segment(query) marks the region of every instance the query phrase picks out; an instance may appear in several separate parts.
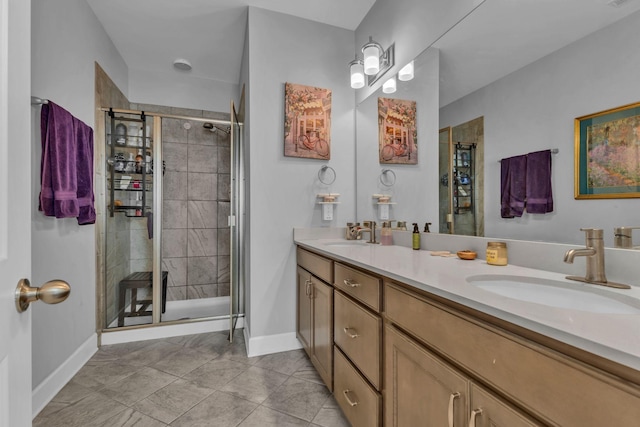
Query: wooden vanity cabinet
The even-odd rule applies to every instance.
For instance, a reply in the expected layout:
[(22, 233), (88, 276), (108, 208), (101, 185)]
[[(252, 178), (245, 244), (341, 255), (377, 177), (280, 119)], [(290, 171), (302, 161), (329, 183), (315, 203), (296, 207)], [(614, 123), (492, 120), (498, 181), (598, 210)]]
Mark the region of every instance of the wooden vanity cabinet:
[(333, 276), (333, 261), (302, 249), (298, 247), (297, 252), (298, 265), (297, 270), (297, 336), (315, 368), (329, 389), (333, 391), (333, 288), (330, 284)]
[(380, 426), (382, 409), (382, 400), (381, 396), (382, 382), (381, 362), (382, 358), (382, 320), (380, 312), (381, 307), (382, 281), (376, 276), (337, 262), (333, 265), (335, 269), (334, 294), (335, 390), (334, 397), (352, 426)]
[(472, 382), (469, 378), (430, 352), (411, 338), (388, 324), (385, 328), (385, 406), (385, 426), (399, 427), (420, 425), (425, 427), (462, 426), (526, 427), (541, 426), (508, 404)]
[[(560, 353), (542, 345), (418, 293), (403, 285), (387, 282), (385, 286), (385, 304), (386, 318), (394, 329), (401, 329), (416, 348), (442, 361), (466, 377), (469, 382), (468, 426), (486, 426), (527, 426), (546, 425), (568, 427), (633, 426), (640, 425), (640, 386), (629, 383), (584, 362)], [(394, 414), (412, 410), (413, 404), (404, 405), (404, 400), (397, 400), (397, 407), (388, 397), (401, 392), (394, 390), (412, 379), (394, 376), (393, 358), (395, 350), (392, 337), (391, 344), (387, 344), (385, 386), (387, 420), (393, 420)], [(472, 418), (473, 412), (479, 409), (483, 411)], [(387, 333), (385, 339), (395, 335)]]

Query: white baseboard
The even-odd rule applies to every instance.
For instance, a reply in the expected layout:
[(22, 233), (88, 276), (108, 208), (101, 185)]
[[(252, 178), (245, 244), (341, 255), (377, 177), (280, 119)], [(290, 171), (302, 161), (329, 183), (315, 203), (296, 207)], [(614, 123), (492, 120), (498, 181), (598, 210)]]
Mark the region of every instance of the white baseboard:
[(94, 333), (65, 361), (53, 372), (38, 385), (32, 392), (32, 418), (35, 418), (38, 414), (55, 396), (73, 377), (98, 350), (97, 341), (97, 334)]
[(298, 349), (302, 348), (301, 344), (298, 340), (295, 332), (257, 337), (251, 337), (250, 332), (246, 327), (244, 330), (247, 355), (252, 357)]
[[(160, 324), (142, 328), (123, 330), (114, 329), (103, 332), (101, 336), (101, 345), (108, 345), (155, 339), (167, 338), (171, 337), (229, 330), (229, 317), (217, 319), (167, 325)], [(244, 322), (244, 318), (241, 317), (237, 319), (236, 328), (243, 328)]]

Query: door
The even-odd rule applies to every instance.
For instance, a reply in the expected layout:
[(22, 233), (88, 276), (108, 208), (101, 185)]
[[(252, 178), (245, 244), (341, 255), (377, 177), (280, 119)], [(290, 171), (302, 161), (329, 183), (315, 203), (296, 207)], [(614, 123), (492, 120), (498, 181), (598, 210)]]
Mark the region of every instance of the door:
[(32, 417), (31, 390), (31, 311), (17, 313), (14, 294), (18, 281), (22, 278), (29, 278), (31, 273), (31, 239), (30, 230), (31, 208), (31, 192), (30, 163), (31, 155), (30, 100), (30, 2), (22, 0), (0, 0), (0, 427), (17, 427), (30, 426)]

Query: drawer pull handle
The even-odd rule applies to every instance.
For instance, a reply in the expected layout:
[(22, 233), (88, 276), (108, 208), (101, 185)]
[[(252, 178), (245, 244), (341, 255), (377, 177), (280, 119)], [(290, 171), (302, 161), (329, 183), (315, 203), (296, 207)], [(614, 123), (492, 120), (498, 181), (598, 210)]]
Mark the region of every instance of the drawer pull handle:
[(349, 405), (353, 407), (358, 405), (358, 403), (357, 401), (355, 402), (350, 399), (348, 395), (351, 391), (347, 389), (343, 391), (343, 394)]
[[(352, 328), (346, 327), (343, 330), (346, 335), (353, 339), (357, 338), (360, 335), (358, 335), (356, 330)], [(349, 331), (354, 331), (354, 333), (353, 333)]]
[(351, 279), (344, 279), (343, 281), (345, 285), (353, 288), (361, 286), (360, 285), (360, 284), (356, 282), (355, 282)]
[(476, 420), (477, 416), (482, 414), (483, 410), (481, 408), (477, 408), (479, 409), (476, 409), (471, 412), (471, 416), (469, 422), (469, 427), (476, 427)]
[(307, 279), (305, 282), (306, 287), (305, 288), (305, 294), (306, 296), (310, 296), (310, 285), (312, 284), (311, 280)]
[(451, 393), (449, 401), (448, 410), (448, 426), (450, 427), (454, 427), (454, 400), (460, 397), (460, 393), (458, 392), (453, 392), (455, 393)]

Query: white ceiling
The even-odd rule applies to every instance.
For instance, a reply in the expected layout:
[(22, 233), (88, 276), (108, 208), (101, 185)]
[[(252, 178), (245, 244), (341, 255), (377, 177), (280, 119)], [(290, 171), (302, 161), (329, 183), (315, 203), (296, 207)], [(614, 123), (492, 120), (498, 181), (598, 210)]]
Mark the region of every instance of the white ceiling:
[[(176, 58), (185, 58), (193, 64), (192, 76), (237, 84), (239, 77), (246, 25), (247, 6), (253, 6), (288, 14), (348, 29), (355, 30), (376, 0), (87, 0), (130, 69), (178, 72), (171, 65)], [(486, 0), (476, 10), (435, 43), (441, 52), (441, 74), (440, 106), (445, 105), (621, 18), (640, 9), (640, 0), (627, 0), (618, 7), (606, 5), (612, 0)]]
[(178, 58), (185, 58), (193, 65), (191, 76), (238, 84), (246, 27), (247, 6), (253, 6), (292, 15), (352, 30), (356, 28), (376, 0), (173, 0), (86, 0), (91, 7), (130, 69), (135, 69), (174, 72), (172, 62)]

